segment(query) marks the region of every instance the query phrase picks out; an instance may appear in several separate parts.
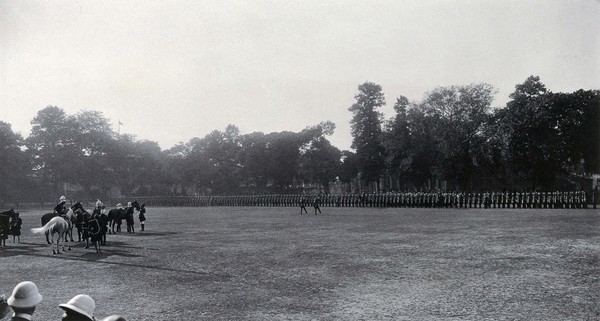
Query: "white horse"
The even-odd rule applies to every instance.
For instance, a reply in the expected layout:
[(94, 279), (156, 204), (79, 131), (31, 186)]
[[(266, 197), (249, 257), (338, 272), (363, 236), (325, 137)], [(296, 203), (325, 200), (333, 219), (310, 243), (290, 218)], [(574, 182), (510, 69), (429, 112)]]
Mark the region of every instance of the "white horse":
[[(53, 254), (60, 254), (59, 244), (62, 237), (66, 237), (67, 233), (72, 230), (72, 221), (74, 217), (74, 212), (70, 209), (65, 216), (66, 217), (58, 216), (53, 218), (46, 224), (42, 227), (38, 228), (32, 228), (31, 231), (35, 234), (39, 234), (49, 232), (51, 239), (51, 244), (53, 243), (54, 233), (58, 234), (56, 252), (53, 247)], [(70, 242), (66, 238), (66, 242), (68, 243), (68, 250), (71, 250)], [(63, 251), (65, 251), (63, 243)]]

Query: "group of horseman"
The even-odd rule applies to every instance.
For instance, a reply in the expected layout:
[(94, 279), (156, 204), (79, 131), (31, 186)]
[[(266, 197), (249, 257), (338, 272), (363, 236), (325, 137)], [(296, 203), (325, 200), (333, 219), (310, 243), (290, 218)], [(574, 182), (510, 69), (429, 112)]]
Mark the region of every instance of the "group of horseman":
[[(96, 252), (100, 252), (100, 246), (106, 246), (106, 234), (115, 234), (121, 231), (121, 222), (124, 218), (127, 223), (127, 231), (134, 234), (134, 209), (138, 207), (136, 201), (134, 206), (130, 201), (125, 209), (120, 202), (116, 208), (107, 213), (106, 208), (99, 198), (95, 204), (94, 209), (90, 212), (80, 209), (75, 212), (75, 217), (74, 226), (77, 230), (78, 238), (78, 242), (86, 240), (86, 250), (89, 246), (90, 241), (94, 245)], [(70, 207), (66, 205), (66, 196), (61, 196), (58, 203), (54, 208), (54, 213), (66, 219), (65, 216)], [(140, 211), (140, 219), (142, 223), (142, 232), (144, 229), (142, 218), (145, 222), (145, 217), (143, 212), (145, 212), (144, 204), (142, 204), (142, 208), (138, 208)], [(110, 216), (111, 212), (116, 214)]]
[[(115, 234), (121, 231), (122, 220), (127, 221), (127, 229), (128, 233), (134, 233), (134, 214), (136, 209), (139, 213), (139, 218), (141, 225), (141, 231), (145, 231), (144, 224), (146, 219), (145, 214), (145, 204), (140, 204), (136, 201), (126, 203), (128, 207), (123, 207), (120, 202), (117, 207), (108, 211), (98, 198), (93, 210), (85, 210), (79, 201), (69, 206), (65, 196), (61, 196), (57, 205), (53, 207), (53, 212), (44, 214), (41, 219), (42, 227), (30, 229), (33, 234), (45, 234), (47, 243), (54, 244), (54, 234), (59, 235), (56, 239), (56, 252), (53, 248), (53, 253), (60, 253), (60, 242), (61, 238), (68, 243), (68, 249), (71, 250), (71, 242), (74, 242), (72, 229), (77, 228), (78, 242), (86, 241), (86, 249), (90, 247), (90, 242), (94, 245), (96, 252), (100, 252), (100, 247), (106, 245), (106, 234)], [(9, 235), (13, 235), (13, 242), (18, 239), (19, 244), (23, 219), (13, 209), (0, 213), (0, 246), (5, 246)]]
[[(86, 250), (89, 246), (90, 240), (95, 247), (97, 253), (100, 251), (100, 245), (106, 245), (106, 234), (108, 222), (107, 216), (103, 213), (104, 207), (101, 201), (97, 200), (95, 209), (90, 213), (86, 211), (78, 210), (74, 213), (75, 220), (69, 223), (73, 224), (77, 230), (78, 234), (78, 241), (86, 240)], [(66, 216), (70, 208), (70, 207), (66, 205), (67, 200), (65, 196), (61, 196), (58, 203), (53, 210), (53, 214), (63, 217), (66, 221), (70, 221)], [(71, 243), (74, 241), (71, 235), (69, 235)]]

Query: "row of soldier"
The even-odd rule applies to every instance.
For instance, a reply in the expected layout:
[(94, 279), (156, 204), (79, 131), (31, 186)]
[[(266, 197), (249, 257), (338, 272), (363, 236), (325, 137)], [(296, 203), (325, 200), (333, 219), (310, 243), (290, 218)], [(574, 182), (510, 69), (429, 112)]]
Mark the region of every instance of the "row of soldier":
[(383, 193), (343, 194), (324, 194), (314, 195), (292, 194), (220, 196), (174, 196), (152, 197), (139, 197), (142, 201), (149, 205), (156, 206), (284, 206), (288, 207), (299, 206), (302, 202), (312, 204), (316, 198), (320, 198), (320, 204), (325, 207), (413, 207), (468, 208), (587, 208), (588, 198), (584, 191), (528, 192), (507, 192), (484, 192), (474, 193), (452, 192), (405, 192)]

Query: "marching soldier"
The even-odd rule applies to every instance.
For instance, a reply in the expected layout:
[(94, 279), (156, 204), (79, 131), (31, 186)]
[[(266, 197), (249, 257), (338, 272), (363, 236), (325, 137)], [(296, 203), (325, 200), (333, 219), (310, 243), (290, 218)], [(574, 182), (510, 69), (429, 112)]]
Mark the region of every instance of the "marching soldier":
[(303, 215), (303, 210), (305, 214), (306, 212), (307, 214), (307, 210), (305, 204), (306, 206), (306, 201), (304, 196), (302, 196), (302, 198), (300, 200), (300, 214)]
[(321, 215), (320, 204), (320, 200), (319, 196), (316, 196), (314, 200), (313, 205), (315, 211), (315, 215), (317, 215), (317, 210)]

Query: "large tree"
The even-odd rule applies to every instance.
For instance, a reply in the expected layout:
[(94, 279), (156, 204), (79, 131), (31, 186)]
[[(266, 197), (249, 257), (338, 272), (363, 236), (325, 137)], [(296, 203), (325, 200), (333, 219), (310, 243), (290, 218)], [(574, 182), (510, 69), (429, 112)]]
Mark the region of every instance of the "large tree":
[(358, 92), (355, 96), (356, 102), (348, 108), (353, 114), (351, 122), (351, 132), (353, 139), (351, 147), (355, 149), (358, 161), (359, 177), (368, 183), (378, 182), (381, 175), (385, 167), (384, 157), (385, 159), (384, 149), (381, 144), (382, 122), (383, 116), (377, 109), (386, 104), (384, 94), (380, 85), (370, 82), (366, 82), (358, 86)]
[[(83, 186), (85, 191), (83, 196), (92, 198), (95, 197), (106, 198), (109, 192), (110, 180), (108, 176), (104, 175), (106, 169), (109, 165), (106, 162), (106, 156), (110, 146), (116, 138), (116, 134), (112, 129), (109, 120), (103, 116), (102, 112), (87, 110), (83, 110), (73, 116), (73, 123), (75, 127), (74, 136), (75, 143), (78, 147), (79, 153), (76, 158), (73, 158), (72, 169), (77, 170), (79, 174), (76, 178), (76, 182)], [(94, 191), (91, 190), (95, 187)]]
[(234, 125), (228, 125), (224, 132), (215, 130), (205, 137), (205, 141), (206, 145), (205, 150), (206, 155), (210, 163), (208, 170), (210, 177), (210, 187), (216, 194), (230, 194), (234, 193), (238, 190), (239, 184), (238, 176), (240, 171), (240, 165), (238, 159), (240, 149), (239, 136), (239, 129)]
[(73, 182), (77, 180), (78, 172), (73, 169), (73, 160), (78, 159), (81, 153), (76, 143), (75, 134), (77, 129), (74, 120), (65, 113), (63, 109), (53, 106), (48, 106), (38, 112), (35, 118), (31, 121), (32, 127), (30, 136), (26, 139), (26, 145), (33, 158), (34, 169), (41, 181), (40, 183), (48, 187), (48, 193), (55, 195), (63, 192), (62, 185), (66, 182)]
[(549, 94), (550, 98), (548, 125), (554, 129), (554, 134), (559, 138), (554, 149), (560, 152), (556, 155), (561, 158), (560, 162), (569, 168), (578, 167), (583, 159), (585, 172), (600, 172), (600, 91), (584, 90), (579, 90), (572, 93), (561, 93)]
[(404, 96), (399, 96), (393, 108), (397, 114), (389, 120), (385, 122), (382, 137), (382, 144), (386, 150), (386, 166), (389, 170), (390, 174), (394, 176), (405, 176), (410, 170), (411, 142), (411, 138), (408, 115), (408, 110), (410, 107), (410, 101)]
[(20, 134), (13, 132), (10, 124), (0, 121), (0, 207), (6, 201), (17, 201), (19, 194), (25, 191), (28, 186), (28, 164), (25, 153), (22, 151), (23, 143), (23, 139)]
[(552, 117), (550, 111), (552, 103), (550, 94), (538, 76), (530, 76), (521, 84), (515, 85), (515, 91), (509, 96), (512, 100), (507, 103), (505, 116), (501, 121), (510, 125), (504, 128), (509, 131), (505, 136), (509, 139), (507, 156), (506, 160), (512, 173), (517, 176), (517, 180), (524, 180), (529, 182), (527, 188), (534, 189), (539, 186), (549, 188), (553, 185), (556, 173), (560, 172), (562, 167), (560, 157), (564, 147), (557, 133), (557, 128), (551, 124)]
[(239, 159), (242, 166), (240, 167), (241, 174), (239, 178), (242, 185), (258, 192), (266, 190), (269, 180), (269, 163), (268, 144), (266, 135), (261, 132), (253, 132), (253, 133), (242, 135), (240, 139), (241, 151), (240, 149)]
[(462, 86), (439, 87), (428, 93), (423, 103), (423, 109), (427, 114), (435, 119), (435, 129), (439, 151), (445, 156), (442, 163), (445, 178), (456, 183), (463, 190), (469, 190), (471, 186), (471, 177), (476, 174), (477, 166), (476, 160), (481, 152), (481, 146), (486, 139), (483, 135), (483, 128), (490, 115), (491, 107), (495, 91), (491, 85), (481, 83)]
[(341, 151), (337, 148), (331, 145), (330, 141), (325, 137), (333, 134), (336, 125), (331, 122), (324, 122), (311, 128), (308, 128), (302, 132), (311, 136), (309, 142), (302, 148), (301, 152), (300, 167), (301, 175), (309, 181), (319, 185), (319, 190), (322, 186), (326, 194), (329, 190), (329, 186), (330, 182), (334, 181), (338, 175), (339, 169), (341, 162)]
[(267, 144), (266, 148), (268, 157), (269, 170), (268, 175), (273, 183), (274, 191), (280, 193), (286, 193), (290, 191), (298, 177), (300, 161), (300, 147), (307, 143), (307, 138), (294, 132), (285, 131), (283, 132), (267, 134)]

